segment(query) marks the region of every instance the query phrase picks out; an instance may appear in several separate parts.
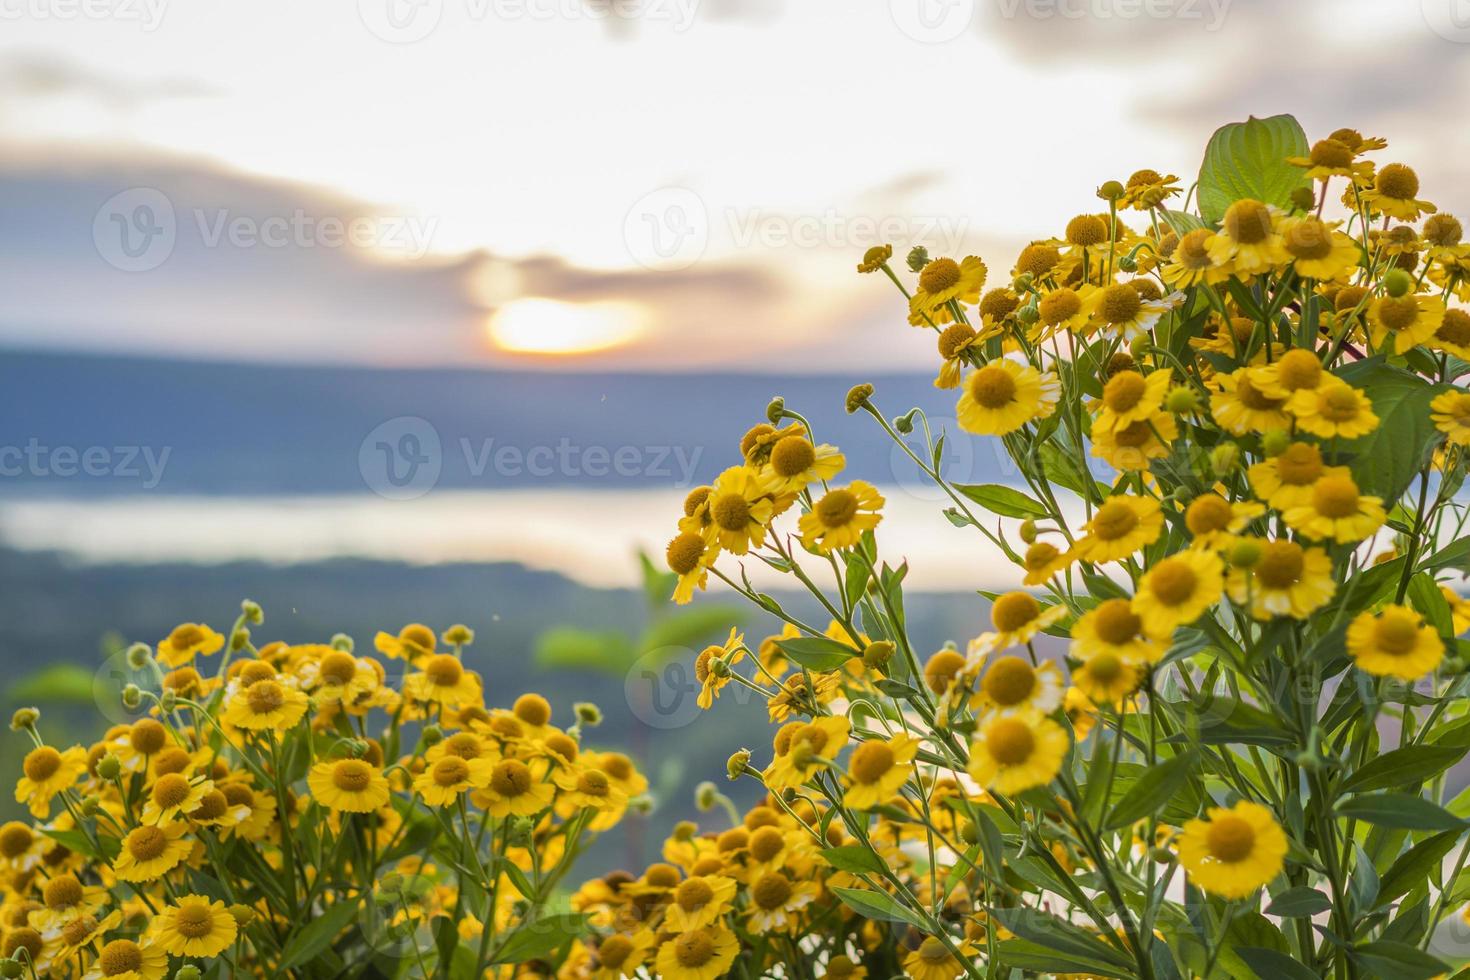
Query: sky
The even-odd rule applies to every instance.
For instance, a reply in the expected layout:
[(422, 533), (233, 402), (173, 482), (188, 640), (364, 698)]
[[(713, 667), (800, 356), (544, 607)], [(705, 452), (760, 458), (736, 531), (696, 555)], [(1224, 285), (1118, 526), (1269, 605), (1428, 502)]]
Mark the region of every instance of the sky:
[(390, 365), (476, 365), (558, 369), (841, 371), (930, 365), (933, 340), (905, 326), (903, 300), (883, 278), (855, 275), (861, 252), (880, 241), (985, 257), (998, 281), (1026, 241), (1056, 234), (1072, 214), (1099, 209), (1094, 188), (1145, 166), (1192, 179), (1211, 130), (1232, 120), (1292, 111), (1314, 139), (1347, 124), (1391, 140), (1381, 159), (1415, 163), (1427, 197), (1454, 213), (1470, 206), (1470, 130), (1463, 125), (1463, 95), (1470, 87), (1470, 3), (1465, 0), (805, 0), (253, 0), (0, 0), (0, 345), (233, 360)]

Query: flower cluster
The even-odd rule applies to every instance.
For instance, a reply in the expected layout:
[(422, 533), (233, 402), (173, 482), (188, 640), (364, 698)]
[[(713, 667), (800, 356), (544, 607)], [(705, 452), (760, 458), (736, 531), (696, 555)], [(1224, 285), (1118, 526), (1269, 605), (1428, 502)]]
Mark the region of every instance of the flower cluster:
[[(935, 387), (958, 391), (955, 415), (963, 433), (998, 439), (1024, 486), (954, 484), (941, 473), (946, 441), (919, 409), (888, 419), (869, 384), (852, 389), (846, 409), (867, 414), (950, 500), (949, 522), (981, 535), (996, 564), (976, 574), (1020, 587), (990, 595), (990, 628), (923, 657), (911, 640), (902, 600), (906, 563), (886, 564), (878, 548), (884, 498), (872, 484), (843, 477), (846, 459), (781, 399), (740, 442), (741, 462), (689, 496), (667, 555), (682, 603), (716, 577), (785, 626), (751, 651), (738, 633), (697, 659), (705, 707), (732, 682), (759, 693), (781, 727), (766, 758), (743, 756), (730, 774), (763, 782), (773, 822), (816, 854), (788, 880), (845, 874), (839, 920), (825, 919), (826, 890), (814, 896), (800, 955), (814, 971), (829, 961), (931, 977), (1058, 974), (1128, 977), (1288, 975), (1274, 958), (1294, 959), (1302, 975), (1433, 975), (1445, 966), (1422, 950), (1449, 909), (1464, 901), (1468, 802), (1448, 791), (1445, 771), (1466, 753), (1464, 693), (1470, 604), (1453, 585), (1470, 567), (1463, 486), (1470, 443), (1470, 312), (1470, 250), (1459, 221), (1422, 199), (1413, 169), (1370, 159), (1386, 142), (1343, 129), (1309, 147), (1294, 119), (1279, 117), (1226, 127), (1210, 144), (1192, 212), (1176, 178), (1146, 169), (1097, 189), (1106, 211), (1073, 217), (1060, 236), (1030, 242), (995, 287), (984, 260), (909, 253), (906, 276), (887, 245), (865, 254), (859, 273), (883, 273), (906, 297), (908, 325), (935, 338), (940, 364)], [(757, 976), (774, 948), (751, 918), (760, 907), (742, 844), (725, 854), (719, 837), (707, 870), (679, 864), (682, 876), (730, 880), (709, 961)], [(658, 975), (702, 977), (679, 952), (679, 915), (664, 913), (640, 946)], [(752, 584), (744, 565), (754, 560), (775, 571), (826, 613), (816, 624)], [(899, 940), (932, 968), (861, 944), (848, 916), (910, 926)], [(1266, 164), (1232, 149), (1272, 140), (1301, 151)], [(1256, 961), (1233, 947), (1269, 948)], [(627, 882), (617, 900), (644, 894)]]
[(569, 943), (586, 928), (585, 917), (556, 914), (555, 889), (590, 841), (641, 802), (648, 783), (625, 754), (583, 749), (580, 730), (601, 718), (593, 705), (578, 705), (576, 723), (560, 728), (545, 697), (525, 693), (508, 708), (486, 708), (481, 678), (462, 659), (473, 632), (457, 625), (439, 634), (418, 623), (376, 637), (377, 656), (361, 656), (345, 635), (327, 644), (254, 643), (250, 628), (264, 621), (260, 607), (250, 602), (227, 635), (195, 622), (179, 625), (153, 649), (136, 644), (126, 656), (140, 680), (122, 693), (137, 720), (113, 727), (91, 746), (47, 744), (33, 709), (19, 711), (13, 725), (32, 739), (14, 794), (34, 818), (0, 826), (0, 932), (6, 976), (139, 980), (208, 975), (313, 976), (376, 968), (379, 975), (510, 976), (521, 962)]

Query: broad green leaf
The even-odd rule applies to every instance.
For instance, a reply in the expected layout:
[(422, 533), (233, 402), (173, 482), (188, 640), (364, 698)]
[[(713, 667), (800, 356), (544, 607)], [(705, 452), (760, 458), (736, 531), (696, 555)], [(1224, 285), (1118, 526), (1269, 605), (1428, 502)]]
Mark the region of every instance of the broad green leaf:
[(1266, 910), (1267, 914), (1286, 918), (1307, 917), (1331, 909), (1331, 899), (1321, 891), (1305, 886), (1299, 886), (1285, 890), (1273, 898)]
[(1439, 587), (1429, 573), (1419, 572), (1411, 578), (1406, 597), (1413, 608), (1424, 616), (1425, 620), (1443, 636), (1454, 636), (1455, 632), (1449, 605)]
[(1423, 570), (1433, 571), (1443, 568), (1451, 567), (1464, 571), (1470, 571), (1470, 534), (1456, 540), (1423, 560), (1420, 566)]
[(885, 868), (884, 862), (868, 848), (860, 845), (848, 845), (823, 849), (820, 853), (823, 858), (834, 868), (856, 874), (866, 873), (881, 874)]
[(522, 963), (538, 958), (585, 934), (587, 930), (587, 916), (580, 914), (549, 915), (533, 922), (524, 922), (517, 925), (506, 942), (496, 952), (493, 962), (509, 964)]
[(1304, 170), (1286, 162), (1286, 157), (1307, 155), (1309, 151), (1306, 136), (1299, 123), (1290, 115), (1279, 115), (1261, 119), (1250, 117), (1246, 122), (1228, 124), (1215, 131), (1208, 143), (1199, 176), (1197, 199), (1203, 216), (1208, 223), (1218, 223), (1231, 203), (1244, 198), (1252, 198), (1284, 209), (1290, 206), (1292, 191), (1308, 185)]
[(1114, 829), (1124, 827), (1159, 811), (1168, 802), (1183, 783), (1188, 780), (1195, 760), (1195, 755), (1191, 750), (1147, 769), (1112, 807), (1103, 829)]
[(1462, 833), (1457, 829), (1443, 832), (1420, 841), (1399, 857), (1382, 877), (1379, 892), (1380, 901), (1387, 902), (1406, 894), (1429, 876), (1430, 872), (1440, 868), (1444, 859), (1451, 852)]
[(282, 972), (312, 961), (330, 947), (334, 939), (352, 924), (357, 912), (359, 903), (357, 899), (344, 899), (326, 907), (320, 916), (310, 920), (295, 934), (284, 950), (277, 970)]
[(1021, 491), (1000, 484), (982, 484), (978, 485), (954, 484), (954, 488), (975, 503), (1000, 516), (1012, 518), (1046, 518), (1049, 513), (1045, 506)]
[(1354, 947), (1351, 955), (1371, 976), (1385, 980), (1427, 980), (1449, 973), (1449, 967), (1441, 961), (1416, 947), (1403, 943), (1379, 940)]
[(1464, 757), (1467, 750), (1463, 746), (1413, 745), (1390, 751), (1373, 759), (1348, 777), (1341, 785), (1340, 792), (1344, 794), (1405, 787), (1424, 782), (1444, 771)]
[(997, 944), (996, 951), (999, 964), (1006, 968), (1046, 974), (1088, 974), (1116, 978), (1130, 978), (1134, 976), (1131, 971), (1107, 964), (1081, 958), (1073, 958), (1058, 951), (1047, 944), (1024, 939), (1008, 939)]
[(991, 913), (1004, 927), (1020, 937), (1043, 945), (1054, 953), (1081, 961), (1110, 965), (1116, 968), (1128, 969), (1131, 963), (1119, 950), (1098, 938), (1095, 934), (1056, 916), (1034, 908), (995, 908)]
[(1232, 951), (1252, 969), (1261, 980), (1319, 980), (1318, 974), (1287, 954), (1270, 949), (1245, 946), (1239, 946)]
[(888, 893), (859, 888), (833, 887), (832, 891), (850, 908), (869, 919), (907, 924), (923, 931), (929, 930), (927, 924), (916, 914), (900, 904)]
[(781, 650), (793, 661), (811, 670), (822, 672), (839, 669), (851, 659), (862, 653), (845, 644), (823, 637), (799, 637), (776, 641)]
[(1387, 364), (1380, 358), (1372, 358), (1347, 365), (1336, 372), (1338, 377), (1369, 395), (1380, 424), (1373, 432), (1343, 444), (1342, 449), (1350, 455), (1353, 475), (1363, 492), (1381, 497), (1386, 507), (1392, 507), (1426, 464), (1442, 437), (1431, 421), (1429, 404), (1439, 390), (1414, 374)]
[(1446, 830), (1463, 829), (1466, 823), (1428, 799), (1403, 793), (1377, 793), (1350, 798), (1338, 804), (1336, 809), (1339, 816), (1353, 818), (1378, 826), (1409, 830)]

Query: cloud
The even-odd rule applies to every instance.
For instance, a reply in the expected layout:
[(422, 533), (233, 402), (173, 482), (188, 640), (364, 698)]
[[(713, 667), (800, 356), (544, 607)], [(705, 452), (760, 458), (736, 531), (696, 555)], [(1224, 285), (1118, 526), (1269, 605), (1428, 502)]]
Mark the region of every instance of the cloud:
[(94, 71), (67, 60), (38, 52), (8, 52), (4, 65), (0, 65), (0, 102), (30, 102), (59, 97), (83, 97), (116, 110), (127, 110), (163, 100), (212, 97), (218, 94), (213, 88), (186, 78), (166, 78), (149, 81), (132, 81)]

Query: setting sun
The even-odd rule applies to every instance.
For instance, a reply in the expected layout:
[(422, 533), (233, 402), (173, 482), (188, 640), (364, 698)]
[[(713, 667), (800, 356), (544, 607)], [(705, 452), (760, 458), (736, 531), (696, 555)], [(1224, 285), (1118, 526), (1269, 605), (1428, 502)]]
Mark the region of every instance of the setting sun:
[(500, 349), (512, 352), (542, 354), (574, 354), (591, 352), (619, 346), (636, 338), (643, 331), (636, 312), (630, 305), (614, 303), (576, 304), (541, 298), (527, 298), (513, 301), (493, 311), (485, 327), (491, 340)]

